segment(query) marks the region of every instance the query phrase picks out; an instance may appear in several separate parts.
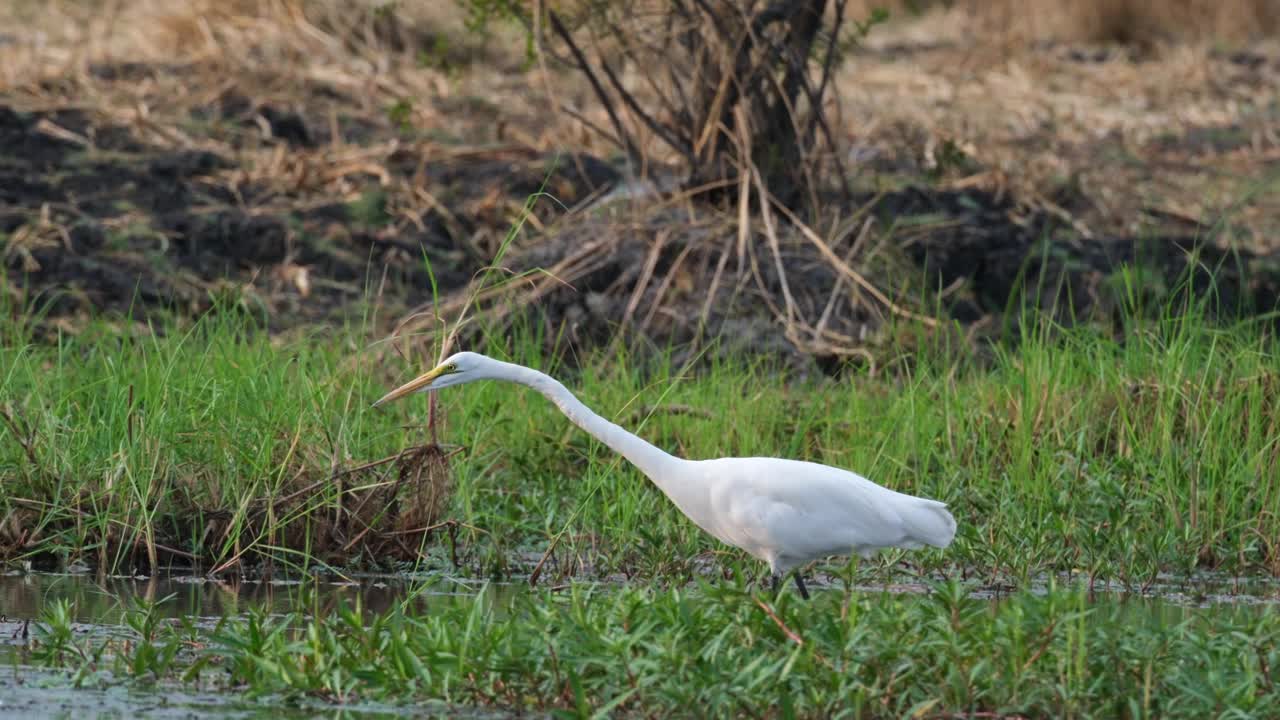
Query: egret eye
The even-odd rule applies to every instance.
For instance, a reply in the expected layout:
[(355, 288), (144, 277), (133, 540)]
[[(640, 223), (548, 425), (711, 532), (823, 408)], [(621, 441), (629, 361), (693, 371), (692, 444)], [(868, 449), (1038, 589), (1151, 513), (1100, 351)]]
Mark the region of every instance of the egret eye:
[(446, 368), (448, 372), (453, 373), (458, 371), (457, 368), (456, 364), (451, 364)]

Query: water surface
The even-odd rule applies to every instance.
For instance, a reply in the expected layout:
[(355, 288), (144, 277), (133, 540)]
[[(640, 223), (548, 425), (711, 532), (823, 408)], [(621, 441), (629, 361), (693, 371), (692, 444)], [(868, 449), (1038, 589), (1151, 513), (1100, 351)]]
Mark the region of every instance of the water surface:
[[(374, 704), (331, 706), (317, 700), (286, 704), (277, 699), (249, 700), (233, 693), (206, 691), (176, 684), (147, 687), (103, 672), (77, 679), (67, 672), (23, 665), (31, 624), (39, 619), (55, 601), (71, 606), (74, 632), (89, 637), (129, 637), (132, 633), (123, 625), (125, 613), (144, 601), (153, 604), (160, 616), (211, 629), (221, 621), (253, 610), (273, 614), (326, 612), (341, 604), (361, 607), (368, 612), (385, 612), (400, 603), (417, 615), (460, 603), (471, 604), (478, 593), (488, 593), (496, 608), (505, 608), (529, 590), (525, 582), (494, 584), (435, 575), (417, 576), (358, 575), (302, 579), (217, 580), (202, 576), (177, 574), (151, 577), (99, 576), (85, 573), (13, 573), (0, 575), (0, 676), (0, 717), (156, 717), (273, 718), (277, 720), (320, 716), (366, 718), (424, 716), (458, 717), (457, 708), (399, 707)], [(997, 585), (975, 588), (969, 596), (990, 602), (993, 611), (1013, 592), (1051, 593), (1090, 588), (1089, 602), (1099, 605), (1123, 603), (1125, 615), (1136, 625), (1171, 626), (1194, 614), (1280, 612), (1280, 580), (1273, 578), (1239, 578), (1206, 575), (1189, 578), (1160, 578), (1140, 586), (1082, 581), (1079, 577), (1063, 577), (1018, 588)], [(929, 587), (913, 581), (897, 581), (885, 584), (857, 584), (850, 589), (855, 593), (925, 595)], [(817, 573), (809, 583), (817, 592), (844, 593), (842, 581)], [(462, 710), (468, 716), (481, 717), (472, 710)]]

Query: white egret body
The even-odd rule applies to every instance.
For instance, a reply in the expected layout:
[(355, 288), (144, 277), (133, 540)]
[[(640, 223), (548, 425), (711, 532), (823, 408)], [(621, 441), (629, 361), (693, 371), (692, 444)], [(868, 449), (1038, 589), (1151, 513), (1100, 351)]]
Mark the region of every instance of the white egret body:
[[(846, 470), (810, 462), (763, 457), (686, 460), (669, 454), (591, 411), (554, 378), (532, 369), (467, 351), (451, 355), (441, 365), (396, 389), (374, 403), (374, 407), (407, 395), (484, 379), (509, 381), (535, 389), (552, 401), (570, 420), (631, 462), (656, 485), (691, 521), (720, 541), (743, 550), (769, 565), (775, 586), (780, 577), (816, 558), (853, 553), (867, 556), (883, 548), (948, 547), (954, 536), (957, 524), (943, 502), (898, 493)], [(802, 595), (809, 597), (799, 574), (795, 581)]]

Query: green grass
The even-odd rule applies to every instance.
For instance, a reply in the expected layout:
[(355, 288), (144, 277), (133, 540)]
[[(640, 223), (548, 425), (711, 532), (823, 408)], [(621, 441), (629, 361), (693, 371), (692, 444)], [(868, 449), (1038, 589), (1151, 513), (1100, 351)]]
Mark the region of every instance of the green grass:
[[(686, 457), (773, 455), (810, 459), (853, 469), (889, 487), (950, 502), (959, 523), (958, 541), (948, 551), (901, 554), (918, 572), (963, 572), (990, 580), (1023, 582), (1045, 573), (1072, 572), (1134, 584), (1202, 569), (1280, 574), (1280, 480), (1274, 472), (1280, 452), (1280, 366), (1274, 341), (1247, 326), (1216, 330), (1193, 320), (1169, 320), (1115, 340), (1088, 330), (1025, 337), (1015, 350), (998, 350), (990, 367), (978, 367), (969, 355), (921, 349), (912, 367), (898, 373), (800, 381), (758, 364), (716, 362), (682, 376), (661, 360), (637, 366), (623, 355), (589, 357), (580, 373), (559, 372), (590, 406)], [(390, 517), (358, 515), (351, 508), (396, 485), (396, 462), (346, 476), (341, 472), (427, 441), (425, 395), (374, 411), (369, 402), (428, 364), (422, 357), (376, 365), (357, 331), (337, 331), (274, 341), (234, 318), (211, 316), (183, 332), (129, 338), (100, 324), (77, 336), (39, 344), (12, 324), (0, 353), (0, 479), (1, 553), (47, 565), (81, 560), (111, 571), (182, 560), (209, 569), (231, 561), (383, 568), (352, 536), (377, 537)], [(617, 574), (684, 582), (706, 556), (729, 569), (755, 566), (702, 534), (636, 471), (569, 423), (537, 393), (510, 385), (484, 383), (443, 391), (441, 442), (464, 446), (452, 459), (453, 495), (441, 518), (460, 522), (452, 552), (438, 533), (425, 543), (429, 567), (456, 553), (464, 573), (501, 575), (522, 570), (554, 541), (553, 572), (600, 577)], [(519, 335), (487, 350), (537, 367), (540, 338)]]
[(1268, 716), (1280, 701), (1280, 613), (1271, 608), (1221, 606), (1199, 609), (1135, 600), (1091, 599), (1084, 588), (1051, 587), (1043, 594), (1020, 592), (997, 602), (973, 599), (963, 583), (938, 583), (927, 596), (841, 591), (821, 593), (807, 604), (791, 594), (761, 599), (730, 583), (701, 583), (689, 589), (603, 588), (576, 584), (568, 593), (532, 592), (517, 596), (512, 605), (495, 605), (487, 593), (459, 603), (440, 603), (424, 613), (368, 613), (347, 604), (327, 611), (301, 594), (302, 610), (278, 615), (257, 609), (208, 631), (158, 620), (157, 605), (142, 603), (126, 614), (124, 629), (108, 640), (73, 633), (67, 604), (54, 603), (35, 627), (33, 643), (16, 655), (22, 663), (67, 668), (73, 684), (94, 686), (105, 673), (159, 689), (175, 680), (271, 700), (318, 698), (337, 703), (434, 701), (439, 712), (450, 706), (485, 706), (528, 711), (555, 711), (566, 717), (642, 716), (785, 717), (979, 717), (983, 716), (1183, 718)]

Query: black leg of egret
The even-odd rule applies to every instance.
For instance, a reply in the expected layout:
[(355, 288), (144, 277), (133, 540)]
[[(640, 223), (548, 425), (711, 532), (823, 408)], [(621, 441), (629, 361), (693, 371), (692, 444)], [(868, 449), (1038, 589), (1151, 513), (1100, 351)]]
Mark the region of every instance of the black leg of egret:
[(775, 574), (771, 574), (771, 594), (776, 596), (778, 592), (780, 579), (779, 575)]
[(797, 587), (803, 599), (808, 600), (810, 599), (810, 597), (803, 580), (802, 576), (798, 570), (793, 576)]

